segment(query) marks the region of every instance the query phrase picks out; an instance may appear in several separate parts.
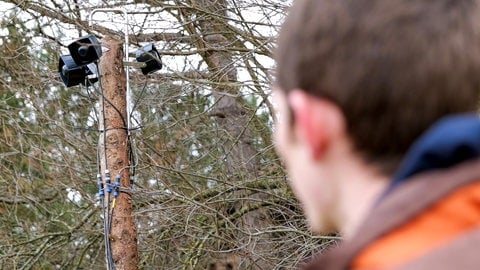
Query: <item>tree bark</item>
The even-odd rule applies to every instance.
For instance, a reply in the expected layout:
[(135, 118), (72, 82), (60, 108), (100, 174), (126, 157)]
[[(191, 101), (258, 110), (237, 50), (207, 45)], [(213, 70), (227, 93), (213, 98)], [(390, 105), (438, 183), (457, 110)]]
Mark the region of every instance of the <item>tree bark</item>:
[[(109, 170), (111, 177), (110, 185), (114, 185), (117, 176), (120, 176), (120, 186), (118, 190), (118, 197), (114, 198), (114, 190), (110, 193), (106, 192), (105, 209), (110, 209), (111, 221), (111, 228), (109, 237), (112, 253), (113, 261), (117, 270), (137, 270), (139, 260), (137, 244), (137, 233), (134, 219), (132, 215), (132, 196), (130, 192), (130, 175), (129, 170), (130, 162), (129, 158), (130, 154), (129, 139), (127, 127), (126, 94), (126, 77), (123, 62), (124, 53), (122, 43), (112, 39), (105, 39), (102, 44), (108, 48), (100, 60), (100, 80), (103, 93), (101, 100), (104, 125), (99, 129), (104, 131), (100, 136), (100, 158), (102, 171)], [(109, 183), (104, 183), (106, 190)], [(103, 216), (108, 217), (109, 213)]]

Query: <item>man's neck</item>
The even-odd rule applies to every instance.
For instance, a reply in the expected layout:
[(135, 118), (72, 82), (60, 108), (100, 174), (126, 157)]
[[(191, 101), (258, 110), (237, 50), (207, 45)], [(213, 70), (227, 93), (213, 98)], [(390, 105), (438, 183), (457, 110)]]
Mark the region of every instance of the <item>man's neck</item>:
[(378, 198), (388, 185), (389, 177), (379, 173), (374, 166), (369, 165), (355, 157), (350, 160), (344, 161), (339, 170), (340, 177), (339, 186), (339, 196), (337, 212), (339, 214), (337, 218), (338, 226), (342, 234), (345, 238), (349, 238), (355, 233), (366, 217)]

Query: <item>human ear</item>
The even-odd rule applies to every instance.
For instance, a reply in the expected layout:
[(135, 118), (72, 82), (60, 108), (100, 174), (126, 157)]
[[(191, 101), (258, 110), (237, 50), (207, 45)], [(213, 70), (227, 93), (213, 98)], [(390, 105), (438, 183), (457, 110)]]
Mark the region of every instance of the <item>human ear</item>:
[(300, 89), (292, 90), (288, 95), (288, 101), (292, 110), (294, 118), (294, 131), (299, 139), (306, 144), (310, 151), (313, 158), (317, 160), (322, 158), (332, 143), (344, 130), (344, 124), (343, 115), (337, 105), (325, 99), (313, 96)]

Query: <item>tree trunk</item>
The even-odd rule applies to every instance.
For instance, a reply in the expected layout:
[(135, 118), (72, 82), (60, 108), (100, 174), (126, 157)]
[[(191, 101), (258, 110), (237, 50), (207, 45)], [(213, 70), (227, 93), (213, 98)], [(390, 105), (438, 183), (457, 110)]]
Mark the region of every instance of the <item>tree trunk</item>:
[(129, 158), (130, 154), (129, 138), (127, 129), (126, 94), (126, 77), (123, 62), (124, 55), (121, 42), (109, 39), (102, 41), (108, 49), (100, 59), (100, 80), (103, 93), (101, 100), (103, 116), (103, 126), (99, 129), (104, 131), (100, 136), (100, 152), (101, 168), (104, 173), (107, 169), (111, 176), (111, 183), (104, 183), (106, 191), (109, 185), (113, 186), (117, 182), (116, 178), (120, 175), (120, 186), (117, 190), (119, 196), (114, 198), (115, 189), (105, 194), (105, 209), (111, 213), (104, 213), (105, 218), (111, 217), (111, 227), (109, 237), (114, 265), (117, 270), (134, 270), (138, 269), (139, 256), (138, 255), (136, 226), (132, 214), (132, 196), (130, 192), (130, 175), (129, 170), (130, 162)]
[[(200, 45), (207, 49), (203, 57), (208, 66), (213, 83), (213, 94), (216, 100), (214, 111), (219, 128), (226, 133), (225, 138), (224, 150), (227, 169), (226, 173), (231, 181), (244, 182), (252, 181), (257, 177), (259, 166), (256, 150), (254, 146), (252, 133), (249, 126), (250, 116), (243, 104), (238, 83), (237, 72), (232, 53), (223, 49), (229, 46), (233, 42), (221, 33), (228, 33), (226, 18), (227, 16), (228, 4), (226, 0), (200, 0), (192, 2), (205, 13), (197, 14), (200, 19), (198, 23), (204, 44)], [(253, 234), (263, 230), (269, 225), (269, 217), (264, 209), (250, 210), (241, 215), (240, 219), (235, 222), (245, 234), (237, 239), (239, 246), (243, 246), (246, 250), (240, 250), (235, 254), (229, 254), (218, 261), (212, 269), (272, 269), (273, 266), (264, 255), (271, 251), (270, 241), (262, 236), (253, 236)], [(245, 190), (235, 191), (235, 196), (241, 200), (230, 207), (229, 212), (241, 212), (245, 209), (251, 208), (251, 204), (266, 199), (266, 194), (262, 193), (246, 194)]]

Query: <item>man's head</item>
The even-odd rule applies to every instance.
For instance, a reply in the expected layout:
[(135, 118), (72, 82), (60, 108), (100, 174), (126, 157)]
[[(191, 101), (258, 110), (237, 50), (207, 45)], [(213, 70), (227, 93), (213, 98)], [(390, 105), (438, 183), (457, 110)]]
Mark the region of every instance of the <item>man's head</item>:
[[(336, 207), (332, 201), (337, 199), (339, 187), (332, 183), (336, 175), (347, 175), (347, 160), (343, 170), (340, 162), (334, 158), (343, 158), (349, 150), (357, 163), (369, 166), (387, 177), (393, 173), (413, 142), (436, 121), (446, 115), (476, 110), (480, 88), (480, 3), (476, 1), (460, 0), (413, 1), (393, 0), (296, 0), (281, 30), (276, 54), (277, 68), (276, 94), (279, 98), (281, 118), (286, 119), (277, 126), (277, 140), (279, 152), (285, 161), (298, 197), (306, 207), (307, 216), (314, 220), (315, 205), (321, 204), (334, 212)], [(330, 224), (333, 217), (324, 217), (323, 226), (336, 227)], [(318, 195), (323, 199), (314, 199)]]
[(396, 0), (387, 1), (379, 0), (296, 0), (281, 30), (276, 57), (277, 63), (277, 87), (287, 93), (294, 89), (301, 89), (313, 96), (327, 99), (337, 105), (345, 115), (348, 132), (356, 150), (368, 160), (379, 164), (385, 172), (392, 173), (413, 141), (435, 121), (445, 115), (460, 112), (473, 111), (478, 104), (478, 93), (480, 89), (480, 5), (479, 1), (463, 0), (410, 1)]

